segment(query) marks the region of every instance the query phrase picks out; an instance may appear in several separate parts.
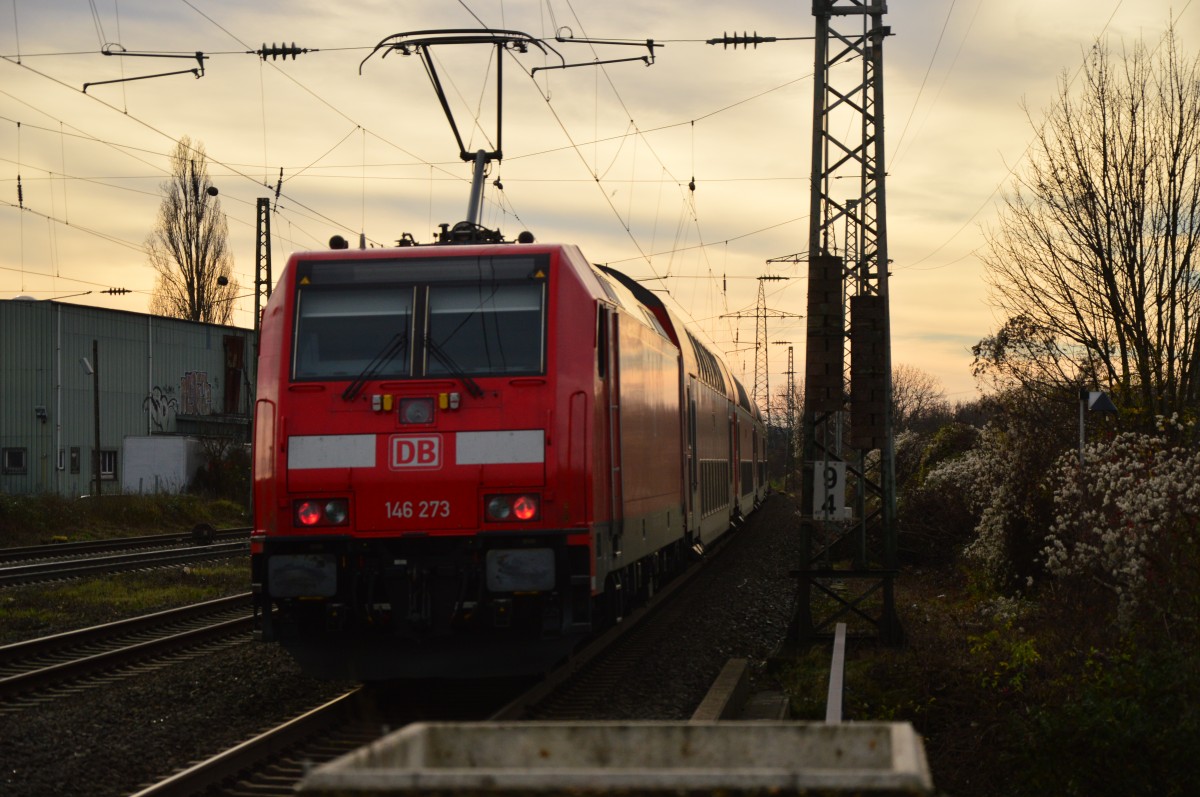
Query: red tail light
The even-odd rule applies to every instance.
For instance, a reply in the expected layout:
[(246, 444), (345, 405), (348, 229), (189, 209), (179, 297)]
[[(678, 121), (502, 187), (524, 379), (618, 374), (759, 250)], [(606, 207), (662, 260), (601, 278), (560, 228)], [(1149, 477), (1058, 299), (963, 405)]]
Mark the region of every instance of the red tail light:
[(321, 519), (320, 505), (312, 501), (302, 501), (297, 504), (296, 511), (296, 517), (300, 525), (305, 526), (314, 526), (319, 524)]
[(538, 512), (538, 505), (535, 497), (530, 495), (521, 495), (513, 503), (513, 513), (516, 519), (522, 521), (528, 521), (536, 519)]
[(348, 502), (344, 499), (299, 499), (294, 504), (294, 515), (297, 525), (305, 527), (330, 526), (343, 526), (349, 523)]

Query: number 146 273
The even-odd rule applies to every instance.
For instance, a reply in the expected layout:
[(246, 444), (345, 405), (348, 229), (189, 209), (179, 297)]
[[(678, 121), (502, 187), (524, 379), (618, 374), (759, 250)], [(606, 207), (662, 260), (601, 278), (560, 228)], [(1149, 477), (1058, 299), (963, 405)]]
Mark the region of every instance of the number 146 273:
[(409, 501), (385, 501), (385, 514), (390, 519), (433, 519), (450, 517), (451, 511), (450, 501), (440, 500), (411, 500)]

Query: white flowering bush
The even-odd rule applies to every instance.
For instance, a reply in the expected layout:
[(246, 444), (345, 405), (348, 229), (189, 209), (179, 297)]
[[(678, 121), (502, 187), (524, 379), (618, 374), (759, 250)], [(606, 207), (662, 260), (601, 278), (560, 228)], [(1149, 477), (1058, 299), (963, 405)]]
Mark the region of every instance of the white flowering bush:
[(1038, 490), (1030, 475), (1037, 470), (1029, 464), (1038, 457), (1034, 449), (1037, 441), (990, 423), (983, 429), (975, 446), (963, 455), (939, 463), (927, 473), (922, 489), (941, 496), (941, 500), (962, 503), (977, 521), (963, 552), (986, 581), (997, 587), (1004, 585), (1027, 568), (1020, 562), (1014, 562), (1014, 550), (1019, 549), (1036, 523)]
[[(1089, 445), (1084, 450), (1084, 465), (1081, 470), (1077, 452), (1062, 456), (1047, 481), (1055, 495), (1055, 514), (1042, 556), (1047, 571), (1069, 583), (1097, 585), (1115, 596), (1118, 620), (1126, 627), (1149, 611), (1168, 625), (1184, 623), (1195, 629), (1197, 600), (1197, 529), (1200, 524), (1200, 451), (1171, 446), (1164, 437), (1124, 432), (1108, 442)], [(1160, 431), (1177, 431), (1178, 419), (1160, 420)]]
[(976, 514), (960, 498), (962, 493), (954, 487), (943, 493), (944, 482), (954, 480), (949, 476), (931, 489), (925, 486), (928, 474), (939, 468), (949, 468), (948, 462), (960, 459), (972, 448), (978, 436), (978, 430), (965, 424), (955, 423), (944, 427), (934, 434), (914, 437), (897, 435), (896, 463), (898, 519), (901, 549), (927, 563), (954, 561), (976, 523)]

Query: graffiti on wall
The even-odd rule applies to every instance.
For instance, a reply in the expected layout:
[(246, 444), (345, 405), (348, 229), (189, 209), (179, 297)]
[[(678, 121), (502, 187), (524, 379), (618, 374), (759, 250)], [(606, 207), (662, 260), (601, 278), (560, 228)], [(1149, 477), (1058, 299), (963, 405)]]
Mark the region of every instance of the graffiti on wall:
[(193, 371), (185, 373), (181, 378), (180, 385), (180, 402), (179, 413), (186, 415), (212, 415), (212, 386), (209, 381), (207, 371)]
[(153, 430), (160, 432), (165, 432), (173, 414), (178, 412), (178, 401), (172, 394), (174, 389), (168, 386), (165, 390), (156, 385), (143, 402), (143, 408), (149, 415)]
[(182, 374), (177, 398), (174, 387), (154, 386), (143, 402), (143, 409), (149, 416), (154, 432), (171, 432), (175, 415), (209, 415), (213, 413), (212, 400), (213, 388), (206, 371), (193, 371)]

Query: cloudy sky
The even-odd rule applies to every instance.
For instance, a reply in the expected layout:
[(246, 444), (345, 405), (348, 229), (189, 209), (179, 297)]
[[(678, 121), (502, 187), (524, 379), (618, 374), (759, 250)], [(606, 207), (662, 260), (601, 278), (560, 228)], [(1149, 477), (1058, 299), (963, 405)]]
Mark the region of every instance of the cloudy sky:
[[(576, 242), (591, 260), (615, 266), (667, 292), (720, 347), (749, 389), (754, 377), (755, 310), (760, 276), (781, 276), (767, 286), (772, 392), (784, 385), (788, 342), (794, 346), (796, 375), (803, 376), (803, 319), (807, 285), (803, 265), (787, 259), (807, 249), (814, 22), (810, 2), (677, 0), (490, 0), (328, 3), (311, 0), (9, 0), (0, 19), (0, 299), (24, 295), (144, 312), (155, 281), (144, 244), (155, 223), (174, 140), (186, 135), (205, 144), (228, 224), (241, 292), (234, 323), (252, 327), (256, 199), (280, 191), (272, 221), (275, 274), (291, 251), (324, 247), (332, 234), (388, 246), (405, 233), (428, 242), (438, 224), (465, 218), (470, 174), (419, 60), (369, 54), (390, 35), (418, 30), (493, 27), (552, 37), (659, 43), (652, 66), (634, 62), (527, 73), (562, 61), (534, 50), (505, 60), (502, 163), (492, 166), (484, 222), (510, 235), (528, 228), (542, 241)], [(952, 401), (976, 397), (969, 347), (997, 327), (977, 254), (1003, 188), (1021, 167), (1031, 135), (1026, 110), (1037, 119), (1099, 36), (1118, 49), (1141, 39), (1155, 44), (1173, 17), (1186, 50), (1200, 46), (1200, 6), (1184, 0), (893, 0), (885, 20), (894, 34), (884, 43), (887, 190), (894, 360), (936, 375)], [(496, 64), (489, 47), (439, 47), (438, 66), (468, 150), (495, 147)], [(577, 42), (552, 44), (569, 63), (642, 57), (647, 47)], [(776, 37), (778, 41), (745, 50), (708, 45), (705, 40), (737, 31)], [(264, 61), (249, 51), (283, 41), (311, 51), (293, 59)], [(147, 76), (196, 67), (202, 52), (204, 75)]]

